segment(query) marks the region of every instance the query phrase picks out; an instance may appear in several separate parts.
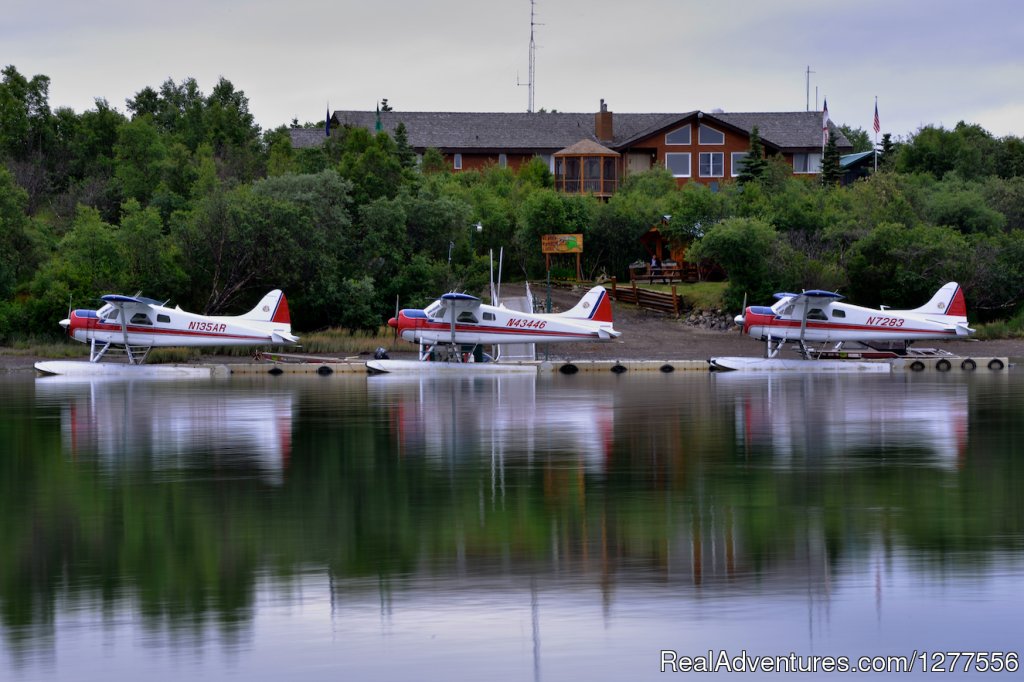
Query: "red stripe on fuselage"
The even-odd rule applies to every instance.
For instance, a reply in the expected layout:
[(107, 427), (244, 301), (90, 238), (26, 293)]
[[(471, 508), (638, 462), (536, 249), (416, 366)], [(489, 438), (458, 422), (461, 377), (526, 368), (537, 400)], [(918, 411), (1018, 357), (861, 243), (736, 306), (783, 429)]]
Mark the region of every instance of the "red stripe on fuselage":
[[(513, 336), (535, 335), (548, 336), (570, 336), (574, 338), (588, 338), (599, 335), (597, 331), (583, 333), (579, 332), (557, 331), (553, 330), (549, 331), (535, 328), (518, 328), (464, 325), (457, 324), (455, 328), (456, 333), (461, 332), (489, 333)], [(416, 320), (419, 324), (400, 326), (400, 334), (407, 330), (416, 331), (430, 331), (450, 333), (451, 329), (450, 324)], [(403, 318), (407, 320), (416, 318)]]
[[(226, 334), (154, 327), (146, 326), (130, 325), (126, 327), (128, 334), (139, 334), (153, 336), (183, 336), (193, 338), (204, 338), (250, 340), (260, 340), (269, 337), (269, 333), (265, 336), (255, 336), (239, 334)], [(96, 318), (83, 318), (73, 315), (72, 323), (69, 327), (70, 333), (73, 337), (74, 331), (81, 329), (87, 333), (106, 333), (123, 334), (121, 325), (101, 322)], [(76, 319), (85, 321), (85, 325), (75, 325)]]
[[(911, 334), (932, 334), (956, 336), (956, 331), (928, 328), (895, 327), (815, 321), (807, 320), (805, 329), (812, 330), (862, 331), (878, 332), (888, 335)], [(799, 329), (802, 325), (800, 320), (781, 319), (772, 316), (749, 313), (745, 317), (744, 332), (747, 333), (751, 327), (772, 327), (782, 329)]]

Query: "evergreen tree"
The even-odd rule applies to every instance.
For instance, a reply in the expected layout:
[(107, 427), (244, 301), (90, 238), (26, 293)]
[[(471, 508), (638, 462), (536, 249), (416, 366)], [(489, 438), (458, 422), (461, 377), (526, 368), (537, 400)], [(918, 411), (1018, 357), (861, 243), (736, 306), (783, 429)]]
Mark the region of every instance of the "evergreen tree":
[(838, 184), (842, 176), (840, 165), (840, 156), (834, 135), (829, 134), (822, 159), (821, 172), (821, 183), (826, 186)]
[(879, 153), (879, 168), (890, 168), (893, 164), (898, 146), (892, 139), (891, 133), (885, 133), (882, 137), (881, 146)]
[(406, 168), (413, 168), (416, 164), (416, 158), (415, 151), (409, 143), (407, 130), (405, 126), (404, 122), (399, 122), (395, 130), (394, 137), (397, 155), (402, 166)]
[(767, 161), (764, 155), (764, 148), (759, 133), (758, 127), (754, 126), (751, 131), (749, 152), (744, 160), (742, 169), (738, 177), (739, 183), (744, 184), (761, 178), (767, 169)]

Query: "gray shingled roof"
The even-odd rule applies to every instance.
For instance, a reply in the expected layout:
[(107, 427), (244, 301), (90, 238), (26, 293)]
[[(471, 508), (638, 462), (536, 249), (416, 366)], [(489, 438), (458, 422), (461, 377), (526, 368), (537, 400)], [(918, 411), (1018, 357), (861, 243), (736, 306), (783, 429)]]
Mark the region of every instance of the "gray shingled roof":
[[(410, 145), (420, 150), (432, 147), (447, 151), (497, 150), (553, 153), (585, 139), (594, 141), (594, 113), (380, 112), (382, 129), (392, 135), (399, 122), (404, 122)], [(765, 113), (717, 113), (704, 115), (748, 132), (757, 124), (762, 138), (771, 146), (789, 150), (811, 149), (821, 146), (821, 112), (769, 112)], [(646, 113), (613, 113), (614, 140), (604, 144), (613, 149), (628, 141), (636, 141), (698, 113), (689, 112), (685, 114)], [(335, 111), (333, 116), (338, 125), (375, 129), (378, 114), (373, 111)], [(325, 138), (323, 128), (291, 129), (292, 145), (297, 148), (320, 146)], [(840, 149), (852, 146), (832, 124)]]
[[(728, 113), (705, 114), (750, 132), (756, 124), (761, 138), (781, 149), (820, 149), (822, 145), (822, 113), (814, 111), (796, 112)], [(836, 136), (836, 143), (839, 148), (852, 149), (852, 145), (834, 123), (829, 121), (830, 135)]]
[[(516, 149), (557, 151), (583, 139), (594, 139), (594, 113), (486, 113), (455, 112), (381, 112), (380, 117), (383, 130), (392, 135), (399, 122), (404, 122), (411, 147), (424, 149), (430, 147), (449, 150), (495, 149), (512, 150)], [(618, 114), (614, 116), (615, 139), (623, 139), (656, 120), (664, 118), (664, 114)], [(340, 126), (350, 125), (375, 130), (377, 113), (372, 111), (335, 111), (334, 117)]]

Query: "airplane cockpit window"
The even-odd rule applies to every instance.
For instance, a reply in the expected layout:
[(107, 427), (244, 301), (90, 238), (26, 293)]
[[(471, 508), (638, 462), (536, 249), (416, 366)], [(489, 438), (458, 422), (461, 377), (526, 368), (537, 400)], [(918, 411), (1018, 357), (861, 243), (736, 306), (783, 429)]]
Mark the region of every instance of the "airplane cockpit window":
[(153, 325), (152, 321), (147, 314), (142, 312), (138, 312), (133, 315), (130, 321), (131, 324), (148, 325)]
[(104, 319), (111, 322), (118, 321), (119, 317), (120, 310), (112, 307), (104, 313), (99, 316)]
[(794, 313), (795, 305), (789, 305), (784, 309), (782, 314), (785, 316), (790, 316)]
[(472, 312), (468, 311), (463, 311), (458, 315), (457, 322), (477, 324), (478, 322), (477, 318)]
[(838, 309), (834, 309), (832, 312), (833, 317), (836, 318), (845, 318), (846, 314), (844, 310)]
[(494, 321), (496, 318), (494, 314), (492, 313), (484, 312), (483, 315), (483, 319), (486, 321)]
[(161, 323), (170, 323), (170, 318), (168, 315), (162, 314), (158, 314), (157, 317), (157, 321)]
[(440, 301), (435, 301), (426, 308), (424, 309), (424, 313), (428, 318), (435, 319), (440, 319), (444, 317), (445, 307)]
[(822, 309), (815, 308), (808, 311), (807, 315), (807, 319), (810, 320), (827, 321), (828, 317)]

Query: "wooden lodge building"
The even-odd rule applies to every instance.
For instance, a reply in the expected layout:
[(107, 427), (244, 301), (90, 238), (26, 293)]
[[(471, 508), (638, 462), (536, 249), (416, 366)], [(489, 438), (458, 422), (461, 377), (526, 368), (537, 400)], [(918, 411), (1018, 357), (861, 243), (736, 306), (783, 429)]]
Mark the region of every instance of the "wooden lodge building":
[[(822, 112), (731, 113), (695, 111), (679, 114), (636, 113), (614, 114), (602, 99), (598, 113), (503, 113), (334, 111), (329, 120), (332, 129), (348, 126), (382, 130), (392, 135), (399, 123), (404, 123), (410, 144), (419, 156), (429, 148), (438, 148), (455, 172), (493, 166), (517, 168), (537, 155), (549, 165), (559, 191), (607, 197), (614, 193), (625, 176), (658, 166), (667, 168), (680, 184), (697, 181), (714, 187), (739, 175), (742, 161), (749, 149), (751, 131), (756, 125), (767, 154), (781, 154), (796, 175), (814, 175), (820, 171), (822, 147)], [(291, 129), (293, 148), (309, 148), (321, 145), (327, 137), (324, 127)], [(841, 131), (830, 122), (830, 134), (835, 136), (840, 153), (849, 153), (853, 148)]]

